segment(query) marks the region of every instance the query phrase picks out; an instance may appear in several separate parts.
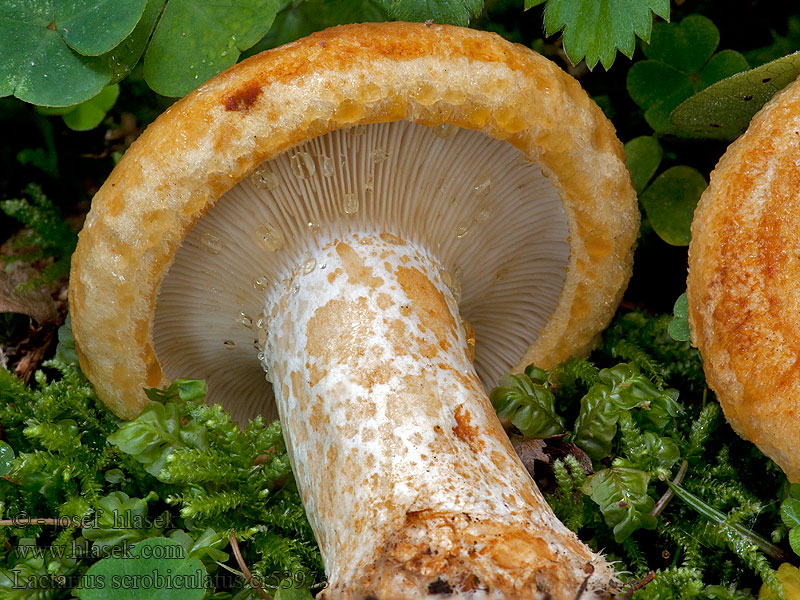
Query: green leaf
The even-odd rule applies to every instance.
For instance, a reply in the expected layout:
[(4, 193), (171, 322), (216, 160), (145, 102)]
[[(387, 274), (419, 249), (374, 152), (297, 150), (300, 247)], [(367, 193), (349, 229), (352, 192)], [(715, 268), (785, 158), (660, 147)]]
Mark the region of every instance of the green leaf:
[(279, 6), (278, 0), (222, 0), (212, 3), (197, 2), (193, 0), (169, 0), (156, 28), (144, 58), (144, 77), (150, 87), (159, 94), (172, 97), (182, 96), (220, 72), (236, 63), (242, 51), (252, 46), (262, 38), (271, 27)]
[(0, 97), (12, 94), (24, 101), (43, 106), (68, 106), (82, 102), (98, 94), (111, 78), (111, 71), (103, 61), (96, 57), (84, 57), (72, 51), (56, 29), (53, 20), (52, 6), (50, 0), (7, 0), (0, 3), (0, 68)]
[(641, 203), (653, 228), (660, 237), (669, 244), (676, 246), (685, 246), (689, 244), (691, 236), (690, 228), (695, 208), (700, 197), (707, 185), (705, 178), (696, 169), (686, 166), (677, 166), (669, 169), (657, 177), (653, 182), (640, 196)]
[(291, 2), (278, 13), (272, 26), (264, 38), (244, 54), (248, 56), (264, 50), (294, 41), (309, 34), (335, 25), (351, 23), (380, 22), (389, 20), (388, 15), (378, 0), (367, 0), (356, 2), (330, 2), (326, 0), (307, 0), (303, 2)]
[(184, 402), (203, 399), (207, 393), (207, 385), (205, 381), (196, 379), (186, 378), (178, 378), (171, 383), (167, 388), (163, 390), (156, 388), (146, 388), (145, 392), (149, 399), (159, 402), (182, 401)]
[(119, 86), (115, 84), (106, 87), (96, 96), (74, 107), (74, 109), (63, 115), (63, 119), (66, 125), (71, 129), (78, 131), (83, 131), (90, 130), (96, 127), (100, 124), (107, 113), (114, 105), (119, 95)]
[(793, 498), (787, 498), (781, 505), (780, 511), (781, 515), (781, 519), (788, 528), (794, 528), (800, 526), (800, 500)]
[(617, 431), (617, 424), (621, 412), (643, 405), (648, 405), (663, 395), (657, 388), (632, 365), (621, 363), (612, 368), (601, 370), (599, 374), (600, 381), (594, 384), (581, 400), (580, 412), (576, 420), (572, 442), (582, 448), (593, 459), (599, 460), (609, 455), (613, 438)]
[(294, 583), (290, 578), (282, 581), (274, 597), (274, 600), (313, 600), (314, 597), (311, 593), (309, 589), (300, 587), (293, 587)]
[(688, 318), (688, 299), (685, 292), (675, 302), (673, 310), (674, 317), (670, 322), (668, 328), (669, 335), (676, 341), (689, 341), (691, 336)]
[(627, 77), (627, 90), (632, 99), (645, 111), (644, 115), (647, 122), (656, 132), (667, 131), (672, 126), (669, 117), (673, 109), (694, 92), (695, 88), (690, 78), (680, 71), (667, 64), (655, 61), (638, 61), (630, 70)]
[(800, 73), (800, 51), (753, 69), (727, 77), (692, 96), (676, 107), (670, 116), (676, 134), (682, 136), (726, 140), (733, 140), (746, 130), (752, 117), (776, 92), (795, 80)]
[(99, 499), (98, 508), (95, 520), (81, 530), (83, 537), (93, 542), (93, 548), (96, 553), (105, 553), (112, 548), (135, 543), (153, 533), (149, 528), (156, 520), (148, 520), (148, 502), (158, 498), (153, 492), (145, 498), (131, 498), (125, 492), (115, 491)]
[(800, 527), (795, 527), (790, 530), (788, 536), (791, 548), (796, 554), (800, 554)]
[(589, 496), (599, 507), (608, 526), (613, 528), (614, 538), (619, 543), (626, 539), (638, 528), (655, 529), (657, 519), (650, 514), (654, 506), (654, 500), (648, 495), (647, 490), (650, 477), (646, 472), (628, 467), (626, 461), (621, 459), (616, 461), (620, 465), (609, 469), (604, 469), (587, 478), (582, 487), (582, 491)]
[(709, 18), (701, 15), (689, 15), (679, 22), (670, 24), (664, 23), (658, 23), (654, 26), (652, 38), (649, 43), (643, 46), (643, 52), (647, 58), (669, 64), (678, 70), (685, 73), (698, 72), (711, 57), (719, 44), (720, 36), (718, 29)]
[(669, 133), (673, 126), (670, 120), (670, 115), (674, 109), (693, 94), (714, 82), (748, 68), (747, 62), (741, 54), (727, 49), (713, 56), (719, 41), (719, 31), (708, 18), (698, 15), (690, 15), (678, 23), (659, 23), (654, 26), (650, 43), (642, 48), (648, 59), (634, 64), (627, 75), (627, 88), (631, 97), (645, 112), (645, 119), (656, 132)]
[(110, 83), (116, 83), (128, 76), (140, 59), (149, 41), (162, 10), (167, 0), (148, 0), (141, 18), (132, 33), (118, 45), (101, 57), (111, 69), (112, 75)]
[(15, 456), (13, 448), (5, 442), (0, 441), (0, 477), (7, 475), (11, 472)]
[(506, 374), (498, 381), (498, 387), (492, 390), (490, 397), (492, 403), (499, 417), (507, 419), (527, 438), (545, 438), (564, 432), (564, 423), (563, 418), (556, 414), (554, 405), (555, 399), (552, 393), (545, 387), (539, 383), (535, 383), (525, 374), (518, 375)]
[(177, 542), (161, 537), (155, 537), (140, 542), (135, 545), (127, 556), (105, 558), (92, 565), (83, 577), (78, 595), (83, 600), (107, 600), (111, 597), (115, 600), (201, 600), (205, 595), (205, 580), (207, 573), (203, 565), (198, 559), (186, 557), (184, 549)]
[(609, 69), (615, 60), (617, 49), (630, 58), (635, 48), (635, 37), (650, 40), (653, 14), (669, 20), (669, 0), (526, 0), (525, 9), (530, 8), (546, 1), (544, 19), (546, 35), (551, 36), (563, 29), (563, 42), (564, 50), (572, 63), (576, 64), (584, 59), (591, 70), (600, 60), (605, 69)]
[(635, 189), (639, 195), (655, 173), (662, 160), (663, 154), (663, 150), (660, 144), (656, 138), (651, 136), (641, 136), (631, 140), (625, 144), (626, 162), (631, 174)]
[(207, 449), (206, 430), (199, 424), (192, 421), (182, 426), (179, 408), (175, 403), (162, 404), (158, 402), (151, 402), (135, 420), (123, 423), (117, 431), (108, 436), (108, 441), (127, 454), (132, 455), (135, 460), (143, 464), (146, 471), (157, 477), (164, 467), (169, 455), (179, 449), (186, 448)]
[(431, 20), (437, 23), (465, 26), (469, 25), (471, 19), (478, 16), (481, 12), (483, 7), (483, 0), (379, 0), (380, 5), (385, 9), (391, 19), (415, 22), (420, 22)]
[(146, 0), (53, 0), (55, 25), (69, 46), (79, 53), (85, 55), (96, 56), (107, 52), (115, 47), (132, 32), (144, 12)]

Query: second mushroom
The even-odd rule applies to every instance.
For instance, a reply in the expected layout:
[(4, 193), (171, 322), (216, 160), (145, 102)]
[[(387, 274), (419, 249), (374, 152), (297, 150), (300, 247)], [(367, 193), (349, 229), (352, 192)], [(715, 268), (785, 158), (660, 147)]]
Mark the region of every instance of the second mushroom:
[[(329, 579), (324, 598), (418, 598), (444, 591), (491, 598), (602, 597), (617, 589), (613, 569), (556, 519), (513, 451), (484, 391), (503, 371), (535, 361), (545, 368), (587, 348), (613, 313), (628, 278), (638, 222), (635, 198), (613, 128), (575, 82), (539, 55), (487, 33), (448, 27), (396, 23), (338, 27), (253, 58), (213, 79), (164, 114), (127, 153), (96, 198), (73, 263), (71, 295), (74, 334), (83, 367), (104, 400), (122, 416), (133, 416), (143, 405), (141, 385), (158, 385), (177, 375), (206, 378), (211, 393), (241, 401), (227, 405), (240, 419), (265, 409), (271, 383), (299, 490), (320, 546)], [(116, 341), (119, 330), (130, 334), (124, 348)], [(101, 332), (113, 321), (114, 340)]]

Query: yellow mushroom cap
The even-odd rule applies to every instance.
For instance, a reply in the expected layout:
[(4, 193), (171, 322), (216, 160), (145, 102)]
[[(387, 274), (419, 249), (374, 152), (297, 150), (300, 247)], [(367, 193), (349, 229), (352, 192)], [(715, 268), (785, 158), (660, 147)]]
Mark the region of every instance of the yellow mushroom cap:
[[(121, 417), (134, 417), (147, 402), (142, 387), (163, 385), (178, 373), (160, 357), (154, 329), (162, 285), (187, 237), (202, 233), (202, 217), (235, 197), (243, 182), (267, 161), (292, 160), (285, 152), (354, 126), (405, 121), (432, 128), (448, 124), (506, 144), (540, 171), (561, 202), (568, 249), (557, 277), (563, 281), (554, 297), (551, 314), (529, 328), (527, 341), (499, 364), (480, 358), (481, 339), (493, 333), (476, 326), (478, 370), (487, 378), (533, 361), (546, 368), (587, 349), (614, 313), (629, 276), (639, 220), (635, 195), (613, 127), (574, 79), (534, 52), (489, 33), (455, 27), (405, 23), (339, 26), (253, 57), (225, 71), (167, 110), (130, 148), (96, 196), (73, 260), (70, 289), (73, 331), (82, 366), (103, 400)], [(209, 382), (209, 400), (219, 400), (229, 391)], [(256, 399), (268, 389), (262, 374), (250, 395)], [(465, 301), (462, 316), (475, 321)], [(501, 183), (505, 173), (499, 169), (491, 178)], [(233, 331), (237, 331), (234, 317), (229, 319)]]
[(800, 437), (800, 250), (800, 85), (796, 82), (773, 98), (753, 119), (746, 133), (732, 144), (717, 165), (696, 210), (692, 228), (688, 285), (689, 314), (693, 340), (701, 352), (709, 385), (716, 392), (726, 416), (735, 431), (752, 442), (782, 467), (792, 482), (800, 482), (800, 455), (796, 442)]

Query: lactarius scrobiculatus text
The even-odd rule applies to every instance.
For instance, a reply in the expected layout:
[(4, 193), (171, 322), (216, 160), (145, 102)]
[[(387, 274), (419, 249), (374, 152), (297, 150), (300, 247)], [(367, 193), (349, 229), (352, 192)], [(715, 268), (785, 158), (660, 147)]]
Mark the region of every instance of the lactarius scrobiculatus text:
[(484, 391), (503, 371), (534, 362), (546, 368), (587, 349), (612, 316), (629, 276), (639, 217), (621, 146), (610, 124), (573, 79), (538, 54), (485, 32), (435, 25), (394, 23), (346, 26), (329, 30), (251, 58), (219, 75), (170, 108), (133, 144), (95, 198), (73, 262), (71, 301), (74, 335), (83, 367), (104, 401), (121, 416), (132, 417), (147, 403), (142, 387), (163, 385), (178, 375), (207, 379), (212, 399), (239, 401), (228, 406), (240, 419), (267, 408), (272, 388), (299, 488), (330, 578), (321, 598), (422, 598), (445, 589), (463, 597), (564, 599), (606, 597), (618, 588), (613, 569), (556, 519), (513, 451)]
[(746, 132), (731, 145), (717, 165), (696, 210), (692, 226), (688, 286), (689, 314), (693, 340), (700, 349), (709, 386), (714, 390), (733, 430), (754, 443), (783, 469), (792, 483), (800, 483), (800, 304), (800, 252), (797, 245), (800, 236), (800, 85), (797, 81), (775, 96), (752, 120)]

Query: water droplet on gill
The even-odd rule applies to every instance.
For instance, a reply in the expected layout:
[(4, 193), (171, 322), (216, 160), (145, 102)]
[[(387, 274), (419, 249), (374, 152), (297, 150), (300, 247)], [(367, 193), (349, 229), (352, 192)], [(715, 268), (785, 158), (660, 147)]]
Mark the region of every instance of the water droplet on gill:
[(333, 175), (335, 171), (334, 166), (334, 162), (332, 158), (328, 156), (323, 156), (321, 160), (321, 172), (324, 177), (329, 177)]
[(297, 294), (299, 291), (300, 286), (298, 285), (300, 284), (296, 283), (292, 285), (291, 289), (291, 293), (293, 294)]
[(315, 234), (319, 232), (320, 228), (320, 224), (313, 221), (308, 221), (307, 226), (308, 230), (313, 234)]
[(371, 157), (374, 163), (378, 164), (384, 161), (389, 158), (389, 153), (383, 148), (374, 148), (371, 153)]
[(261, 246), (268, 251), (275, 252), (282, 248), (285, 242), (282, 232), (270, 223), (264, 223), (258, 227), (256, 231), (258, 241)]
[(368, 177), (364, 185), (364, 188), (366, 192), (372, 192), (374, 189), (374, 178), (375, 177), (372, 176)]
[(457, 303), (460, 303), (461, 299), (462, 290), (463, 270), (457, 265), (452, 271), (445, 269), (440, 270), (440, 274), (442, 281), (450, 291)]
[(492, 210), (491, 204), (487, 203), (480, 206), (474, 217), (474, 223), (480, 223), (485, 222), (490, 217)]
[(253, 324), (253, 320), (250, 316), (243, 312), (241, 312), (237, 320), (244, 326), (248, 328), (252, 328)]
[(253, 283), (253, 287), (258, 290), (263, 291), (268, 289), (269, 278), (267, 276), (263, 276), (256, 279)]
[(359, 200), (357, 196), (353, 193), (349, 193), (344, 195), (343, 200), (343, 210), (346, 214), (351, 215), (355, 214), (359, 208)]
[(458, 225), (456, 232), (456, 238), (460, 239), (464, 238), (469, 232), (472, 223), (467, 222), (463, 222)]
[(213, 254), (219, 254), (225, 247), (224, 242), (218, 237), (210, 233), (203, 233), (200, 237), (201, 247), (206, 251)]
[(230, 348), (236, 346), (236, 343), (232, 340), (224, 340), (223, 345)]
[(263, 167), (258, 169), (252, 174), (251, 179), (256, 186), (267, 190), (274, 190), (279, 184), (279, 180), (277, 174), (267, 167)]
[(263, 352), (258, 352), (257, 354), (257, 358), (259, 361), (263, 361), (265, 356)]
[(310, 274), (316, 267), (316, 259), (309, 255), (305, 255), (302, 267), (302, 272), (305, 274)]
[(453, 270), (453, 287), (450, 288), (457, 303), (461, 303), (462, 293), (463, 275), (463, 271), (460, 266), (456, 266)]
[(301, 179), (312, 177), (316, 171), (316, 167), (313, 159), (309, 153), (304, 151), (299, 151), (290, 158), (290, 163), (293, 174)]
[(326, 269), (327, 265), (324, 261), (323, 263), (320, 263), (319, 268), (322, 270)]
[(447, 139), (453, 137), (458, 131), (458, 127), (451, 124), (445, 123), (438, 126), (432, 128), (434, 133), (439, 137)]
[(265, 348), (266, 342), (267, 337), (266, 328), (260, 328), (258, 331), (258, 340), (259, 346), (262, 350), (263, 349)]
[(491, 179), (487, 177), (483, 177), (483, 178), (479, 180), (473, 188), (474, 193), (479, 197), (484, 197), (488, 195), (491, 190)]

